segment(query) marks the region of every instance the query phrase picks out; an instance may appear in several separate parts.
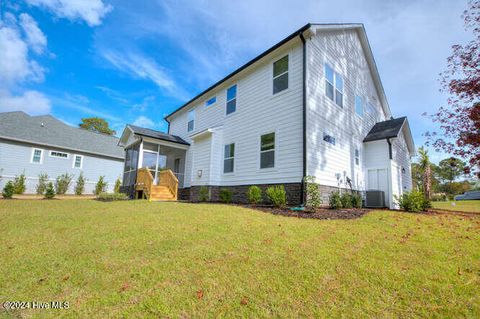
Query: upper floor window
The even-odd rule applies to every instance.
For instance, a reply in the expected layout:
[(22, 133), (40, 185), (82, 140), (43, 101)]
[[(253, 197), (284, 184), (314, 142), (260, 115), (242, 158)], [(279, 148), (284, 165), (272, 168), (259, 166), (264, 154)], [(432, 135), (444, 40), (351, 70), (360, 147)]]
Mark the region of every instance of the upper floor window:
[(355, 96), (355, 111), (359, 116), (363, 116), (363, 101), (362, 97), (358, 96)]
[(50, 155), (51, 157), (55, 157), (64, 159), (68, 159), (68, 153), (55, 151), (50, 151)]
[(195, 110), (190, 110), (188, 114), (188, 118), (187, 131), (189, 132), (194, 130), (195, 112)]
[(226, 113), (227, 115), (232, 113), (236, 111), (236, 105), (237, 89), (237, 85), (234, 85), (227, 89), (227, 95), (226, 102), (227, 100), (226, 109)]
[(357, 149), (355, 149), (355, 164), (358, 165), (359, 165), (360, 161), (360, 157), (359, 150)]
[(275, 134), (273, 131), (272, 133), (266, 134), (261, 136), (260, 155), (260, 167), (261, 169), (266, 168), (273, 168), (275, 165)]
[(324, 141), (333, 145), (335, 145), (336, 141), (335, 143), (335, 138), (332, 136), (324, 132), (323, 135), (323, 139)]
[(232, 173), (234, 170), (234, 162), (235, 148), (235, 144), (233, 143), (225, 145), (224, 152), (224, 173)]
[(368, 103), (368, 105), (367, 109), (370, 114), (375, 114), (376, 112), (375, 107), (370, 103)]
[(33, 149), (31, 162), (41, 164), (42, 160), (43, 150), (41, 149)]
[(287, 54), (286, 56), (277, 61), (273, 63), (273, 94), (275, 94), (282, 91), (286, 89), (288, 89), (288, 69), (289, 65), (288, 56)]
[(215, 96), (211, 98), (205, 102), (205, 106), (208, 106), (213, 104), (216, 103), (216, 96)]
[(343, 108), (343, 94), (344, 90), (343, 85), (344, 87), (343, 79), (338, 73), (334, 72), (332, 68), (327, 64), (325, 64), (325, 93), (327, 97), (328, 97), (338, 105)]
[(83, 165), (83, 156), (81, 155), (75, 155), (74, 158), (73, 164), (73, 168), (76, 168), (81, 169)]

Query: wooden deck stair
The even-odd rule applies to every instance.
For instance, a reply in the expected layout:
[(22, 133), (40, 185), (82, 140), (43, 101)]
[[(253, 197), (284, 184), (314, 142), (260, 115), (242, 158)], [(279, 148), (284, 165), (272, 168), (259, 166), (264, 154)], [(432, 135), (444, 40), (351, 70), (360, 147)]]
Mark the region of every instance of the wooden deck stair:
[(137, 182), (135, 187), (136, 193), (136, 198), (140, 197), (146, 199), (155, 201), (170, 200), (177, 201), (178, 191), (178, 180), (171, 170), (164, 170), (159, 173), (159, 185), (155, 185), (153, 177), (151, 173), (148, 169), (144, 168), (140, 168), (137, 172)]
[(171, 191), (169, 187), (165, 185), (158, 185), (160, 186), (153, 185), (151, 189), (150, 200), (154, 201), (171, 200), (176, 200), (175, 196)]

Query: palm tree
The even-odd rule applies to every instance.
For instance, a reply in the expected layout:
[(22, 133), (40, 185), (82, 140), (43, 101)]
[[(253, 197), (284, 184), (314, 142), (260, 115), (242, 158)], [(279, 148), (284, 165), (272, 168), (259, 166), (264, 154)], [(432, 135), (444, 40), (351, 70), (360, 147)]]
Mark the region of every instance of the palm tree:
[(419, 163), (421, 169), (423, 173), (423, 186), (424, 194), (425, 198), (430, 199), (431, 195), (431, 165), (427, 150), (423, 147), (423, 146), (419, 148), (418, 152), (420, 156)]

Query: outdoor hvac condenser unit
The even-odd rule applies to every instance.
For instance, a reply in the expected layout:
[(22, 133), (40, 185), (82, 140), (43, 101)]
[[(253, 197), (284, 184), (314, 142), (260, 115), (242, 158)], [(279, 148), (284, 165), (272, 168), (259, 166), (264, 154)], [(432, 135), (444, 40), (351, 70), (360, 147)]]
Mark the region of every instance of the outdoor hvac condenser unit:
[(366, 199), (365, 206), (371, 208), (381, 208), (385, 207), (385, 195), (384, 191), (376, 190), (368, 190), (370, 191), (366, 191)]

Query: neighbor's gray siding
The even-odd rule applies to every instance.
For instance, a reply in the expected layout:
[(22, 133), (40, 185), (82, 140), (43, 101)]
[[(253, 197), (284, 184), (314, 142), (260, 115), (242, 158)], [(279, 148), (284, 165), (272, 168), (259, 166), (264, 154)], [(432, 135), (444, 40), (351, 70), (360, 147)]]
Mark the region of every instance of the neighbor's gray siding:
[[(105, 180), (109, 183), (108, 191), (113, 191), (115, 180), (120, 177), (123, 171), (123, 161), (102, 157), (95, 156), (79, 152), (74, 152), (66, 150), (49, 148), (36, 145), (22, 144), (10, 141), (0, 140), (0, 187), (2, 188), (8, 180), (13, 180), (15, 176), (24, 172), (27, 177), (27, 189), (26, 193), (35, 193), (39, 173), (47, 173), (53, 183), (57, 176), (64, 173), (74, 174), (73, 180), (68, 193), (73, 193), (75, 182), (82, 170), (87, 181), (85, 188), (85, 194), (92, 194), (95, 184), (100, 176), (105, 176)], [(33, 148), (43, 149), (43, 160), (42, 164), (37, 164), (31, 163), (32, 151)], [(70, 154), (68, 159), (55, 158), (49, 156), (50, 150), (61, 151)], [(73, 168), (74, 154), (83, 155), (83, 165), (82, 169)]]

